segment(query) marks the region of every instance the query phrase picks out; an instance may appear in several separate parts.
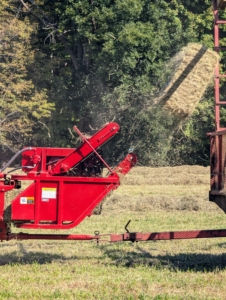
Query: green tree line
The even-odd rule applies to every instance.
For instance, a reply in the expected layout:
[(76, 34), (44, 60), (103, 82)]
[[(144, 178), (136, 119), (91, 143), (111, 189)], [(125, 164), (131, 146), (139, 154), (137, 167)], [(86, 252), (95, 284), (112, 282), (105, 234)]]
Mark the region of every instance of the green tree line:
[[(0, 91), (0, 146), (3, 154), (1, 160), (3, 161), (15, 151), (25, 145), (68, 147), (76, 147), (77, 138), (69, 129), (76, 124), (83, 133), (92, 134), (105, 123), (114, 120), (122, 126), (120, 134), (105, 145), (105, 155), (112, 163), (117, 160), (132, 147), (139, 157), (139, 162), (143, 165), (208, 164), (209, 153), (208, 146), (209, 142), (205, 132), (214, 131), (213, 86), (209, 89), (192, 116), (184, 121), (173, 133), (170, 129), (173, 122), (172, 118), (161, 109), (153, 106), (153, 99), (156, 92), (165, 85), (167, 77), (166, 62), (190, 42), (197, 42), (209, 47), (213, 47), (213, 12), (210, 0), (201, 1), (195, 0), (71, 0), (54, 1), (50, 0), (0, 0), (0, 72), (1, 76)], [(224, 57), (222, 57), (222, 68), (224, 65)]]

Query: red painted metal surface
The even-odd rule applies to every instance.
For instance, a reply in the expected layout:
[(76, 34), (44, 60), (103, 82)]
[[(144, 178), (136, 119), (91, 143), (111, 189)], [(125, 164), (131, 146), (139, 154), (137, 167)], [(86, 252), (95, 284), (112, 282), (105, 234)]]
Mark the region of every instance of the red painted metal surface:
[[(215, 69), (215, 130), (218, 131), (222, 129), (225, 129), (225, 127), (221, 127), (220, 119), (221, 121), (220, 112), (220, 108), (221, 106), (226, 104), (226, 101), (224, 101), (220, 100), (220, 79), (226, 77), (226, 74), (220, 74), (220, 67), (219, 63), (218, 63)], [(219, 9), (218, 5), (219, 5), (217, 0), (213, 0), (214, 20), (214, 48), (217, 53), (221, 51), (225, 51), (226, 49), (225, 47), (221, 47), (220, 42), (220, 29), (219, 25), (223, 24), (225, 25), (226, 24), (226, 20), (220, 20), (219, 17)]]
[[(71, 167), (76, 165), (93, 152), (93, 150), (98, 148), (102, 145), (119, 131), (120, 127), (117, 123), (110, 123), (106, 125), (93, 136), (92, 137), (88, 139), (84, 139), (83, 142), (80, 147), (64, 158), (55, 164), (49, 172), (53, 175), (58, 174), (66, 173)], [(77, 130), (77, 127), (74, 127), (79, 133), (81, 132)]]
[[(85, 137), (75, 125), (73, 128), (78, 134), (83, 141), (84, 142), (90, 147), (99, 159), (107, 168), (112, 174), (113, 171), (112, 170), (97, 151), (90, 141)], [(113, 130), (115, 130), (114, 128), (118, 129), (116, 128), (118, 127), (113, 127)]]
[(123, 234), (111, 234), (110, 237), (110, 242), (115, 242), (130, 241), (134, 242), (137, 241), (141, 241), (162, 240), (167, 240), (186, 239), (207, 238), (209, 238), (226, 237), (226, 230), (218, 229), (220, 230), (205, 230), (183, 231), (161, 232), (150, 232), (146, 233), (140, 232), (133, 232), (129, 233), (127, 232)]
[[(207, 134), (210, 136), (210, 188), (209, 199), (214, 202), (226, 213), (226, 184), (225, 180), (226, 176), (225, 172), (226, 156), (226, 128), (222, 126), (221, 121), (220, 108), (226, 104), (226, 101), (220, 100), (220, 93), (221, 79), (226, 77), (226, 74), (220, 74), (220, 67), (219, 62), (215, 70), (215, 132)], [(226, 48), (220, 46), (220, 29), (219, 24), (226, 24), (226, 20), (219, 20), (219, 11), (218, 6), (219, 4), (217, 0), (213, 0), (214, 18), (214, 48), (218, 53), (226, 50)]]
[[(34, 181), (31, 185), (16, 197), (12, 202), (12, 221), (20, 221), (29, 220), (29, 222), (18, 223), (16, 227), (25, 228), (63, 229), (68, 229), (76, 226), (87, 216), (91, 215), (93, 210), (104, 198), (110, 191), (116, 189), (120, 184), (120, 178), (116, 172), (119, 172), (125, 175), (136, 163), (136, 156), (133, 154), (128, 154), (122, 162), (106, 178), (84, 177), (50, 176), (43, 176), (41, 175), (33, 177)], [(13, 175), (11, 179), (18, 180), (24, 179), (28, 180), (29, 176)]]
[[(2, 174), (0, 184), (0, 221), (3, 220), (4, 204), (4, 193), (15, 188), (18, 182), (26, 180), (30, 180), (31, 184), (12, 201), (11, 208), (11, 220), (16, 226), (21, 228), (46, 229), (68, 229), (76, 226), (86, 217), (91, 215), (93, 210), (105, 197), (109, 192), (117, 188), (120, 184), (120, 179), (118, 173), (126, 174), (135, 164), (137, 159), (135, 154), (129, 153), (121, 163), (113, 170), (107, 164), (98, 152), (98, 148), (117, 133), (120, 128), (118, 124), (114, 123), (109, 123), (88, 139), (76, 128), (82, 140), (81, 144), (77, 149), (55, 148), (25, 148), (22, 157), (22, 168), (28, 174), (24, 175), (12, 175), (9, 180), (6, 174)], [(85, 166), (81, 164), (93, 153), (97, 156), (93, 161), (107, 166), (109, 170), (108, 177), (102, 178), (98, 172), (90, 177), (84, 176), (80, 169)]]
[(160, 232), (149, 232), (145, 233), (141, 232), (128, 232), (121, 234), (106, 234), (102, 235), (98, 233), (93, 235), (81, 234), (40, 234), (18, 233), (12, 233), (8, 231), (6, 226), (4, 222), (0, 222), (0, 230), (1, 228), (0, 237), (0, 241), (7, 240), (44, 240), (78, 240), (82, 241), (95, 240), (100, 243), (101, 241), (114, 243), (121, 242), (142, 242), (162, 240), (168, 240), (189, 239), (212, 238), (221, 238), (226, 237), (226, 229), (210, 230), (204, 230), (182, 231)]
[(59, 234), (34, 234), (22, 233), (14, 234), (16, 233), (11, 233), (7, 236), (7, 240), (14, 240), (12, 239), (21, 240), (64, 240), (78, 240), (82, 241), (86, 240), (99, 240), (99, 235), (90, 235), (80, 234), (82, 235), (76, 234), (65, 235)]
[(16, 240), (47, 240), (45, 239), (52, 240), (97, 240), (97, 242), (100, 238), (101, 237), (97, 234), (93, 235), (81, 234), (38, 234), (18, 233), (11, 233), (10, 229), (5, 222), (0, 221), (0, 241), (7, 241), (15, 239)]

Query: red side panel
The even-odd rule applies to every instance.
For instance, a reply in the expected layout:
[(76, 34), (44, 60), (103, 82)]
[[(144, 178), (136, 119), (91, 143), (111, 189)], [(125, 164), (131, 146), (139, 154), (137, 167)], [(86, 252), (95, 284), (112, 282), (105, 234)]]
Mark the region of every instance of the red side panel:
[(92, 211), (95, 207), (102, 199), (104, 194), (107, 189), (111, 185), (110, 183), (106, 184), (86, 183), (81, 183), (76, 186), (76, 192), (74, 189), (74, 184), (69, 182), (64, 184), (64, 189), (63, 198), (65, 199), (62, 206), (62, 215), (64, 221), (77, 221), (82, 215), (86, 216), (92, 213)]
[(12, 201), (12, 214), (11, 216), (12, 220), (24, 220), (35, 221), (35, 215), (39, 222), (45, 221), (54, 222), (58, 221), (57, 220), (57, 215), (58, 193), (58, 182), (40, 182), (40, 188), (36, 191), (36, 185), (37, 184), (33, 183), (25, 190)]
[(35, 193), (35, 183), (32, 183), (32, 184), (15, 198), (12, 202), (12, 207), (11, 212), (12, 210), (12, 214), (11, 216), (12, 220), (34, 220), (34, 213), (35, 201), (34, 197)]
[[(125, 175), (135, 164), (137, 159), (135, 154), (130, 153), (126, 157), (107, 178), (93, 177), (52, 176), (47, 173), (34, 174), (33, 178), (34, 182), (25, 190), (12, 201), (12, 210), (11, 219), (14, 221), (23, 221), (23, 224), (19, 223), (16, 227), (27, 228), (60, 229), (68, 229), (77, 226), (85, 217), (90, 215), (92, 211), (104, 198), (110, 191), (115, 189), (119, 186), (120, 182), (117, 172)], [(11, 177), (15, 180), (26, 180), (27, 176), (14, 175)]]
[[(58, 177), (58, 181), (52, 180), (41, 180), (32, 184), (24, 191), (12, 201), (12, 212), (11, 217), (13, 221), (22, 220), (26, 223), (24, 224), (19, 224), (18, 227), (31, 228), (62, 229), (76, 227), (84, 218), (92, 213), (92, 211), (111, 190), (117, 188), (119, 184), (119, 178), (115, 173), (107, 178), (70, 178)], [(72, 224), (65, 224), (69, 222)]]

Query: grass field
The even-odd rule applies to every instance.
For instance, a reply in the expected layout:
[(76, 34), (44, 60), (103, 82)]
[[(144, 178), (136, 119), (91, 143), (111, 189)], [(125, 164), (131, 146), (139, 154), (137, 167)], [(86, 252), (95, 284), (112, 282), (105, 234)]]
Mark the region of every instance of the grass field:
[[(165, 241), (130, 243), (130, 242), (114, 244), (89, 242), (29, 241), (13, 241), (1, 243), (0, 262), (1, 267), (0, 280), (0, 299), (226, 299), (226, 238), (211, 239)], [(132, 220), (128, 228), (132, 231), (155, 231), (226, 228), (226, 216), (216, 205), (208, 201), (209, 179), (209, 168), (197, 166), (184, 166), (168, 168), (148, 168), (140, 167), (134, 168), (127, 178), (123, 178), (121, 187), (105, 200), (101, 215), (95, 215), (87, 219), (81, 224), (69, 232), (93, 234), (96, 229), (102, 233), (119, 233), (124, 232), (124, 227), (128, 220)]]

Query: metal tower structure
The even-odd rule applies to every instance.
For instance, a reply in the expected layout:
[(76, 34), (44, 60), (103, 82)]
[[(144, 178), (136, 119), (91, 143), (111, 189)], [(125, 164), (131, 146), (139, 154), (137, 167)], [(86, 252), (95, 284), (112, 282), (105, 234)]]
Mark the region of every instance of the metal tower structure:
[[(226, 77), (226, 74), (220, 74), (220, 63), (218, 63), (215, 70), (214, 86), (215, 92), (215, 100), (214, 104), (215, 108), (215, 132), (209, 134), (210, 138), (210, 160), (211, 184), (209, 199), (214, 202), (226, 213), (226, 178), (225, 174), (226, 160), (226, 128), (222, 127), (221, 120), (221, 108), (226, 105), (226, 99), (221, 101), (220, 92), (220, 85), (222, 79)], [(226, 47), (221, 47), (220, 32), (220, 26), (224, 25), (226, 24), (226, 20), (222, 20), (219, 15), (221, 10), (225, 10), (226, 6), (226, 0), (213, 0), (214, 20), (214, 49), (219, 55), (221, 51), (226, 51)]]
[[(220, 44), (220, 25), (225, 24), (226, 24), (226, 20), (221, 20), (219, 17), (219, 10), (225, 9), (226, 7), (226, 0), (213, 0), (214, 18), (214, 50), (217, 52), (226, 51), (226, 47), (221, 47)], [(220, 67), (219, 62), (215, 70), (215, 129), (217, 132), (222, 130), (226, 130), (226, 128), (222, 127), (221, 126), (220, 119), (221, 121), (220, 115), (220, 111), (221, 105), (226, 105), (226, 100), (222, 101), (220, 99), (220, 81), (221, 79), (226, 77), (226, 74), (220, 74)]]

